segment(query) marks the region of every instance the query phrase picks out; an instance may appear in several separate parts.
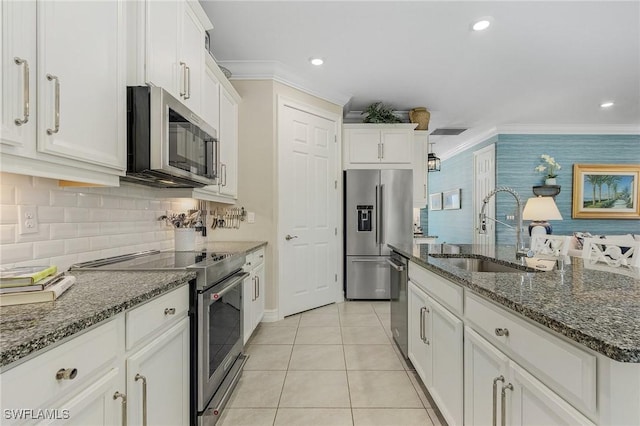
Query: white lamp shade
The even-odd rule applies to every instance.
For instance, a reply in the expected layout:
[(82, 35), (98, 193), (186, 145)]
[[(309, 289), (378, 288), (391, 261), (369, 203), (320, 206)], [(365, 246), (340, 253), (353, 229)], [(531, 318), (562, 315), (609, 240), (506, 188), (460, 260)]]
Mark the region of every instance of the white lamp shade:
[(562, 217), (552, 197), (535, 197), (528, 199), (523, 211), (523, 219), (526, 220), (540, 221), (553, 220), (562, 220)]

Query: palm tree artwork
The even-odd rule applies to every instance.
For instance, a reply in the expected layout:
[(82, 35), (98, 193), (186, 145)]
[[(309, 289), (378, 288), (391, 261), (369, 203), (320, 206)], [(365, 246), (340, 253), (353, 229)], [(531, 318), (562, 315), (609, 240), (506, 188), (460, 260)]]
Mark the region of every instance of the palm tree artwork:
[(633, 179), (631, 176), (621, 175), (612, 175), (586, 174), (584, 177), (584, 183), (585, 193), (590, 190), (591, 199), (583, 198), (583, 207), (588, 208), (607, 208), (629, 208), (633, 203), (630, 192)]

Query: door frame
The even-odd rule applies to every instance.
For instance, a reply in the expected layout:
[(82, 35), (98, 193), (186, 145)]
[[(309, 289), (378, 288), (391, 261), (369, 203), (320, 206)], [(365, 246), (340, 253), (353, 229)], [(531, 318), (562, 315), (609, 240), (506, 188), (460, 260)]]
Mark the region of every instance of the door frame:
[[(473, 206), (473, 221), (472, 225), (473, 235), (473, 245), (480, 244), (477, 239), (479, 223), (479, 216), (482, 205), (476, 193), (477, 167), (477, 157), (492, 151), (493, 155), (493, 166), (494, 188), (496, 184), (496, 143), (492, 143), (485, 147), (473, 152)], [(490, 202), (493, 206), (494, 217), (495, 215), (495, 196)], [(495, 246), (495, 224), (492, 224), (493, 232), (493, 241)]]
[(278, 200), (275, 206), (275, 214), (277, 218), (274, 239), (275, 243), (273, 249), (274, 254), (277, 258), (275, 275), (278, 291), (277, 320), (284, 319), (282, 305), (285, 298), (285, 288), (280, 279), (280, 272), (285, 266), (284, 258), (281, 254), (280, 247), (284, 238), (283, 231), (285, 227), (280, 214), (281, 208), (281, 199), (280, 194), (281, 180), (280, 165), (282, 164), (283, 146), (281, 127), (282, 111), (287, 107), (301, 111), (334, 122), (335, 126), (336, 143), (334, 144), (335, 154), (335, 168), (333, 172), (334, 178), (337, 183), (336, 194), (336, 202), (335, 221), (337, 229), (336, 244), (336, 265), (337, 280), (335, 284), (335, 303), (344, 301), (344, 295), (341, 284), (343, 280), (343, 248), (342, 244), (343, 226), (340, 213), (343, 209), (342, 190), (343, 185), (342, 170), (342, 116), (312, 105), (288, 97), (277, 93), (276, 98), (276, 105), (275, 124), (274, 128), (277, 154), (275, 160), (275, 184)]

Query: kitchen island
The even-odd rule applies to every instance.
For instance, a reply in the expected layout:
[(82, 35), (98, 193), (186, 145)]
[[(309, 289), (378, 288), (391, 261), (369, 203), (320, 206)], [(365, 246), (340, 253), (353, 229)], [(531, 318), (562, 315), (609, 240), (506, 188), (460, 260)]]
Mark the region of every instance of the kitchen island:
[[(488, 424), (504, 414), (491, 406), (505, 406), (505, 421), (515, 424), (640, 424), (640, 280), (636, 268), (601, 270), (584, 263), (581, 258), (573, 258), (559, 270), (536, 272), (527, 267), (526, 259), (516, 259), (514, 247), (481, 247), (470, 245), (389, 245), (392, 249), (409, 259), (409, 327), (410, 357), (449, 424)], [(523, 269), (510, 272), (475, 272), (453, 265), (450, 258), (488, 258), (499, 264), (511, 265)]]

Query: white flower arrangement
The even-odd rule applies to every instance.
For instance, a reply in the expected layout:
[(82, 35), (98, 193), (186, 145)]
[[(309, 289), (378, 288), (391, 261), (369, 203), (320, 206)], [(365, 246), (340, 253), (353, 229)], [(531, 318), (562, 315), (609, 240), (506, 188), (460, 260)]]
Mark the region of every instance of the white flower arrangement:
[(557, 171), (561, 169), (561, 165), (556, 162), (554, 158), (546, 154), (541, 154), (541, 160), (544, 164), (538, 165), (534, 170), (538, 172), (546, 172), (546, 178), (553, 178), (557, 177)]

